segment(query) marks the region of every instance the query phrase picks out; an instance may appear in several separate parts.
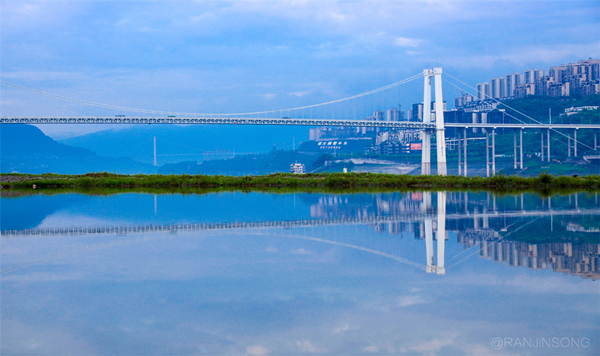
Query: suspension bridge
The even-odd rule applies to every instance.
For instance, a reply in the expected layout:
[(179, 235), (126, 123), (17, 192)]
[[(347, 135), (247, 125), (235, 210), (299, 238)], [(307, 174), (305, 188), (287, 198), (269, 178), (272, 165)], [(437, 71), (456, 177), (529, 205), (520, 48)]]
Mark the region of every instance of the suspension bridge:
[[(446, 129), (458, 129), (458, 137), (452, 140), (458, 144), (458, 174), (467, 176), (468, 167), (467, 132), (470, 128), (485, 130), (486, 168), (488, 176), (496, 174), (496, 130), (512, 130), (514, 134), (514, 168), (523, 169), (523, 131), (532, 130), (540, 133), (540, 160), (550, 162), (551, 131), (558, 142), (567, 139), (568, 155), (578, 157), (578, 146), (586, 147), (593, 152), (587, 159), (600, 159), (597, 134), (600, 129), (600, 123), (580, 124), (543, 123), (522, 112), (511, 108), (505, 101), (501, 103), (521, 116), (510, 115), (511, 122), (488, 122), (483, 119), (479, 122), (450, 122), (444, 119), (445, 111), (442, 90), (442, 68), (425, 69), (421, 73), (383, 87), (341, 99), (316, 104), (284, 109), (238, 113), (190, 113), (141, 109), (100, 103), (58, 95), (21, 86), (4, 81), (0, 82), (5, 87), (52, 99), (93, 107), (121, 112), (131, 112), (143, 115), (128, 117), (123, 115), (86, 117), (82, 116), (38, 117), (0, 117), (0, 124), (84, 124), (103, 124), (150, 125), (154, 124), (207, 125), (264, 125), (361, 128), (379, 130), (417, 130), (421, 132), (422, 149), (421, 174), (431, 174), (432, 135), (436, 136), (437, 175), (447, 175)], [(394, 107), (399, 100), (399, 87), (423, 78), (423, 93), (419, 115), (401, 118), (397, 109), (389, 109), (387, 117), (382, 109)], [(578, 130), (593, 130), (594, 146), (577, 141)], [(444, 74), (463, 85), (449, 84), (466, 92), (475, 89), (457, 78)], [(375, 112), (372, 116), (365, 117), (365, 112)], [(489, 100), (501, 101), (488, 96)], [(415, 91), (411, 90), (414, 99)]]

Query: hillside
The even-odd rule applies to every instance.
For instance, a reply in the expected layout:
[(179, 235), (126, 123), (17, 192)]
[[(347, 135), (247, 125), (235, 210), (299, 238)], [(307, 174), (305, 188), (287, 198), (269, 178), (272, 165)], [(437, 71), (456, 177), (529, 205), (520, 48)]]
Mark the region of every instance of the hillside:
[(310, 170), (314, 161), (318, 158), (318, 155), (306, 154), (302, 154), (295, 151), (274, 150), (267, 154), (249, 155), (243, 155), (227, 160), (212, 160), (201, 162), (189, 161), (172, 164), (167, 164), (159, 168), (158, 174), (208, 174), (231, 175), (235, 176), (246, 175), (258, 175), (279, 172), (289, 172), (291, 164), (298, 162), (303, 164)]
[(600, 113), (598, 110), (580, 113), (576, 115), (566, 116), (561, 117), (565, 109), (573, 107), (590, 106), (600, 106), (600, 94), (597, 95), (560, 97), (537, 96), (531, 95), (525, 98), (509, 100), (505, 101), (496, 108), (501, 109), (505, 109), (507, 113), (526, 122), (530, 121), (517, 112), (525, 113), (533, 119), (543, 123), (549, 123), (549, 113), (552, 113), (552, 123), (556, 124), (560, 123), (564, 124), (579, 123), (598, 123), (600, 120)]
[(97, 171), (104, 171), (120, 173), (155, 173), (155, 167), (122, 157), (118, 158), (101, 157), (90, 150), (66, 145), (55, 141), (44, 134), (37, 127), (29, 125), (0, 125), (0, 173), (19, 172), (37, 174), (47, 172), (69, 174), (76, 174)]
[(139, 125), (120, 130), (108, 130), (89, 134), (60, 141), (62, 143), (91, 150), (102, 156), (125, 156), (138, 161), (153, 164), (153, 137), (157, 138), (158, 165), (183, 161), (201, 161), (205, 159), (204, 152), (223, 151), (239, 154), (270, 152), (275, 144), (277, 148), (285, 148), (290, 149), (295, 138), (296, 147), (302, 141), (308, 140), (308, 127), (296, 126), (292, 127), (225, 125), (191, 125), (187, 126), (171, 125)]

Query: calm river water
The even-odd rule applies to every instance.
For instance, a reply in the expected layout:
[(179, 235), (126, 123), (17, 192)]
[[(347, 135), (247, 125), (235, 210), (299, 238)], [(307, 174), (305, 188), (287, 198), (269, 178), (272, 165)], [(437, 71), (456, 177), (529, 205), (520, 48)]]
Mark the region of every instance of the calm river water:
[(548, 198), (535, 195), (497, 196), (487, 193), (430, 192), (361, 194), (281, 194), (263, 193), (151, 194), (129, 193), (99, 196), (74, 193), (22, 195), (4, 191), (0, 197), (1, 221), (1, 354), (105, 355), (196, 354), (273, 355), (306, 354), (508, 355), (600, 355), (600, 206), (597, 194), (556, 195)]

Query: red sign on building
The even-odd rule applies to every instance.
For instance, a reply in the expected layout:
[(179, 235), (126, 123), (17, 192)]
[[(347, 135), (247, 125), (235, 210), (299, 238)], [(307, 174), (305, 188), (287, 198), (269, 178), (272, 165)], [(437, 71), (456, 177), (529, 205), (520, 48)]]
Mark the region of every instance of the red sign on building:
[(422, 150), (422, 144), (420, 143), (411, 143), (410, 149), (413, 150)]

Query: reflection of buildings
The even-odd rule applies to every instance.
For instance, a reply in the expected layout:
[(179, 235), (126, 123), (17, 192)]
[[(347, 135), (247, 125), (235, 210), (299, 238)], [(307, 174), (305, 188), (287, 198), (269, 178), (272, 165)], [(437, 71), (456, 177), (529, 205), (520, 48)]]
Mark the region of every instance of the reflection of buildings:
[[(600, 233), (597, 211), (588, 215), (576, 215), (583, 209), (599, 207), (596, 199), (592, 198), (583, 207), (577, 195), (557, 197), (551, 199), (525, 195), (500, 198), (490, 194), (444, 193), (414, 192), (416, 193), (343, 196), (320, 196), (318, 203), (311, 206), (311, 217), (330, 218), (342, 217), (365, 218), (385, 215), (402, 216), (421, 216), (413, 222), (390, 222), (369, 224), (376, 232), (402, 236), (412, 236), (425, 242), (427, 265), (427, 272), (444, 274), (444, 243), (448, 238), (448, 230), (456, 233), (457, 241), (467, 249), (479, 244), (479, 256), (516, 267), (525, 267), (533, 269), (548, 269), (595, 280), (600, 278), (600, 243), (574, 243), (578, 240), (590, 241), (588, 237)], [(568, 242), (532, 243), (514, 240), (540, 240), (540, 236)], [(437, 247), (437, 265), (434, 259), (434, 247)]]
[(600, 245), (589, 243), (584, 244), (560, 243), (531, 244), (524, 242), (494, 239), (493, 234), (484, 234), (471, 231), (457, 232), (457, 241), (469, 248), (479, 243), (479, 256), (516, 267), (525, 267), (538, 270), (551, 268), (555, 272), (576, 275), (595, 280), (600, 279)]

